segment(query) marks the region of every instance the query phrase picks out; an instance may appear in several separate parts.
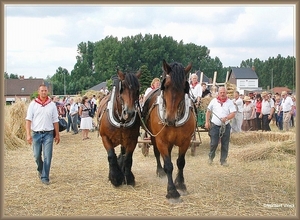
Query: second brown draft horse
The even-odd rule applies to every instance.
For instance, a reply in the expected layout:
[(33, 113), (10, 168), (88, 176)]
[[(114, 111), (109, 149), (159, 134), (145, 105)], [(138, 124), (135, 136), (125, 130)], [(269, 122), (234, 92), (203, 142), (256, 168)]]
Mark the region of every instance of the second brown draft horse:
[[(124, 73), (119, 70), (117, 72), (118, 78), (113, 86), (111, 93), (100, 101), (97, 113), (99, 120), (99, 132), (101, 136), (103, 144), (108, 154), (109, 172), (109, 179), (114, 186), (119, 186), (123, 183), (129, 185), (135, 185), (135, 178), (131, 170), (132, 166), (132, 157), (138, 140), (140, 124), (140, 119), (137, 113), (139, 105), (139, 100), (140, 84), (138, 79), (141, 75), (140, 71), (135, 74), (131, 73)], [(114, 148), (119, 145), (121, 145), (121, 155), (117, 158)]]
[[(181, 202), (179, 190), (182, 194), (186, 194), (186, 185), (185, 185), (183, 172), (185, 165), (185, 155), (190, 145), (191, 140), (196, 128), (196, 119), (193, 104), (189, 96), (189, 86), (187, 78), (192, 66), (191, 63), (185, 68), (181, 63), (174, 62), (169, 64), (163, 59), (163, 69), (164, 71), (161, 84), (161, 88), (153, 93), (144, 103), (143, 110), (145, 125), (150, 134), (157, 163), (157, 175), (160, 176), (167, 175), (168, 181), (166, 198), (175, 202)], [(174, 182), (172, 177), (173, 165), (171, 158), (171, 153), (174, 145), (178, 146), (179, 151), (177, 161), (178, 172)], [(160, 155), (161, 155), (165, 166), (162, 168), (160, 160)]]

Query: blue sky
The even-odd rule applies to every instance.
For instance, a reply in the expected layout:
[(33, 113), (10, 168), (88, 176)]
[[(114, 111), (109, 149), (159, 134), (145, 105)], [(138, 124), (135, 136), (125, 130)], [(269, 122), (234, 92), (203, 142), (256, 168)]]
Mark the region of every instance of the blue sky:
[(255, 59), (266, 60), (270, 57), (275, 57), (279, 54), (284, 57), (291, 56), (296, 56), (295, 45), (296, 37), (295, 6), (286, 4), (252, 5), (206, 5), (202, 4), (186, 5), (127, 5), (107, 5), (103, 4), (93, 5), (5, 5), (5, 72), (21, 75), (28, 77), (44, 78), (54, 75), (59, 66), (66, 68), (70, 73), (76, 61), (77, 45), (81, 42), (94, 42), (102, 40), (107, 36), (115, 36), (121, 41), (121, 37), (150, 34), (160, 34), (164, 36), (172, 36), (174, 40), (209, 47), (211, 57), (219, 57), (224, 66), (239, 66), (242, 60), (251, 58)]

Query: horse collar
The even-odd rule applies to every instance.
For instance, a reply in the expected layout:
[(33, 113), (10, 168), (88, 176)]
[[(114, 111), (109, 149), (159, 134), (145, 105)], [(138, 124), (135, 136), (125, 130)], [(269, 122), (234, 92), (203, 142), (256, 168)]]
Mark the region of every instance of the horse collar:
[(115, 89), (115, 85), (112, 90), (111, 97), (109, 101), (108, 102), (107, 106), (108, 114), (108, 118), (111, 124), (116, 127), (118, 128), (123, 127), (129, 127), (133, 125), (135, 121), (136, 117), (136, 113), (135, 112), (134, 116), (128, 123), (123, 123), (117, 120), (114, 114), (113, 113), (114, 106), (115, 102), (114, 101), (116, 94)]
[[(181, 126), (186, 123), (190, 116), (190, 108), (192, 108), (192, 102), (188, 95), (189, 94), (185, 94), (184, 103), (185, 101), (185, 107), (183, 116), (178, 120), (176, 120), (175, 125), (175, 127), (177, 127)], [(157, 96), (157, 99), (155, 105), (158, 105), (158, 115), (160, 119), (164, 124), (164, 118), (165, 110), (163, 96), (163, 91), (161, 91), (160, 95)]]

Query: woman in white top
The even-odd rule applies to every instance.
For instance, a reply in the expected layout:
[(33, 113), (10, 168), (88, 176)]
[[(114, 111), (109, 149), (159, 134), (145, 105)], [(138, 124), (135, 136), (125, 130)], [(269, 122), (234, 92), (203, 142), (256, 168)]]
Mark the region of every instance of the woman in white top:
[(200, 102), (202, 95), (202, 87), (200, 83), (198, 82), (198, 78), (197, 74), (193, 73), (192, 75), (191, 73), (190, 82), (190, 89), (193, 101), (197, 103), (195, 104), (198, 105), (200, 104)]
[(146, 97), (147, 99), (147, 96), (151, 91), (160, 87), (160, 79), (158, 78), (154, 78), (151, 83), (150, 87), (147, 88), (144, 94), (144, 100), (143, 98), (144, 102)]
[(254, 130), (254, 121), (256, 116), (255, 105), (256, 104), (252, 103), (252, 99), (248, 96), (245, 96), (243, 100), (244, 101), (243, 112), (243, 120), (242, 129), (243, 131), (247, 131)]
[(83, 140), (89, 139), (88, 134), (89, 134), (89, 130), (92, 129), (93, 125), (92, 123), (92, 119), (89, 115), (89, 110), (92, 110), (92, 107), (87, 96), (83, 96), (81, 104), (79, 108), (79, 114), (81, 117), (80, 128), (82, 131), (82, 136)]

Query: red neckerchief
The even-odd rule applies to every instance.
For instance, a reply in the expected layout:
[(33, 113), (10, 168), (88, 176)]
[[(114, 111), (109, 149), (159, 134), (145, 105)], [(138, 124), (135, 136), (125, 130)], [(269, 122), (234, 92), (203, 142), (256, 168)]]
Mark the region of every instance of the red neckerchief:
[(50, 103), (51, 102), (51, 98), (48, 96), (46, 100), (44, 101), (41, 100), (39, 95), (35, 100), (35, 102), (41, 105), (43, 106), (41, 107), (43, 107)]
[(194, 90), (195, 86), (199, 83), (197, 82), (195, 83), (191, 82), (192, 87)]
[(226, 97), (225, 99), (221, 99), (218, 95), (217, 99), (218, 101), (221, 105), (222, 107), (223, 103), (225, 103), (226, 102), (228, 98)]

